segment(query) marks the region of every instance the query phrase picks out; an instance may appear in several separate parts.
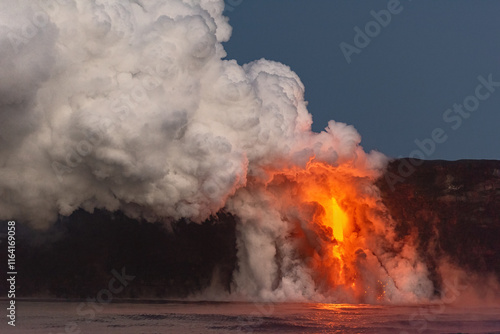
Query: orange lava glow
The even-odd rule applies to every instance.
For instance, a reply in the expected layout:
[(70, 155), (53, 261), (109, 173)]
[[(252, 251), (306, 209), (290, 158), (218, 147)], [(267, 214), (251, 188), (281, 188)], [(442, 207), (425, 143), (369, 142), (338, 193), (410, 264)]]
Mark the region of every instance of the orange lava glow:
[(370, 295), (371, 300), (379, 300), (384, 298), (383, 284), (375, 279), (373, 282), (367, 282), (360, 273), (367, 258), (366, 233), (374, 228), (366, 217), (374, 200), (364, 187), (373, 184), (373, 175), (357, 175), (355, 169), (345, 165), (333, 166), (311, 159), (304, 169), (295, 168), (286, 170), (274, 171), (272, 179), (267, 185), (268, 190), (272, 191), (282, 207), (287, 219), (294, 227), (291, 237), (295, 242), (301, 257), (306, 259), (315, 275), (316, 285), (322, 287), (325, 291), (342, 290), (358, 300), (364, 300), (366, 295)]

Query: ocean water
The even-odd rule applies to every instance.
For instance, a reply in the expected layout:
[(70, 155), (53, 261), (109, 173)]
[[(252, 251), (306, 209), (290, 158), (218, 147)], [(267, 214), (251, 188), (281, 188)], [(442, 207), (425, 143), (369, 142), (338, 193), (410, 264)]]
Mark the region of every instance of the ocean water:
[(410, 333), (500, 333), (500, 307), (479, 307), (459, 308), (444, 304), (406, 306), (294, 303), (261, 304), (253, 303), (215, 302), (178, 302), (152, 301), (91, 304), (87, 303), (52, 301), (54, 302), (17, 301), (16, 327), (7, 326), (4, 315), (0, 333), (45, 333), (49, 334), (76, 333), (111, 333), (132, 334), (177, 333), (181, 334), (212, 333)]

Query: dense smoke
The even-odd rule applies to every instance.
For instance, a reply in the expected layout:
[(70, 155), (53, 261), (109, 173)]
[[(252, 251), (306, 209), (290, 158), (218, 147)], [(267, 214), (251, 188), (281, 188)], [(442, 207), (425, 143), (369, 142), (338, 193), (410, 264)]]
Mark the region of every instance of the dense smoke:
[[(309, 182), (296, 176), (313, 162), (328, 167), (329, 186), (349, 189), (344, 192), (332, 191), (356, 223), (351, 232), (357, 239), (349, 242), (353, 263), (359, 272), (356, 281), (368, 287), (383, 281), (385, 299), (397, 301), (416, 300), (432, 296), (433, 286), (410, 243), (395, 243), (391, 231), (391, 220), (379, 200), (373, 181), (382, 174), (387, 159), (378, 152), (365, 153), (359, 144), (361, 137), (352, 126), (331, 121), (323, 133), (311, 132), (312, 118), (306, 108), (303, 85), (298, 76), (285, 65), (263, 59), (241, 66), (234, 60), (225, 60), (226, 54), (222, 45), (231, 36), (231, 28), (223, 14), (223, 0), (98, 0), (34, 1), (7, 0), (0, 3), (0, 194), (0, 219), (19, 219), (39, 228), (45, 227), (59, 215), (68, 215), (80, 207), (90, 212), (97, 208), (113, 211), (121, 210), (131, 217), (141, 217), (151, 221), (185, 218), (200, 222), (223, 208), (239, 217), (238, 234), (238, 271), (235, 275), (233, 293), (244, 297), (265, 300), (355, 300), (359, 295), (345, 295), (331, 288), (333, 277), (324, 271), (327, 264), (321, 255), (335, 246), (330, 232), (311, 222), (319, 209), (304, 199), (294, 202), (294, 193), (302, 192)], [(382, 292), (375, 292), (362, 300), (371, 301)], [(332, 260), (332, 269), (339, 264)]]

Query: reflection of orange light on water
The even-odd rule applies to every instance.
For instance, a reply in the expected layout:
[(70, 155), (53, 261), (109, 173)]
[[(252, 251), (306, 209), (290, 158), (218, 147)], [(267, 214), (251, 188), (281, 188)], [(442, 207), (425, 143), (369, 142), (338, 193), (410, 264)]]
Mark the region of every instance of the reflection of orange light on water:
[(317, 303), (319, 304), (314, 304), (314, 308), (325, 310), (338, 311), (353, 309), (373, 308), (377, 308), (375, 306), (367, 304), (335, 304)]

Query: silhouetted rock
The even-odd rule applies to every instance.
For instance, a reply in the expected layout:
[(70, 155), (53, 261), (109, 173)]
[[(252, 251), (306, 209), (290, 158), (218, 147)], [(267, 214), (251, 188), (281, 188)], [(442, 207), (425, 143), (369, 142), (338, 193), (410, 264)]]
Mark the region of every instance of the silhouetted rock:
[[(19, 222), (17, 236), (17, 296), (54, 296), (62, 298), (78, 298), (95, 297), (101, 289), (107, 289), (113, 269), (119, 272), (124, 268), (127, 275), (135, 276), (133, 283), (121, 292), (119, 297), (183, 297), (204, 289), (213, 283), (229, 291), (232, 276), (236, 262), (235, 217), (222, 212), (201, 224), (180, 221), (173, 223), (169, 230), (167, 225), (134, 220), (118, 212), (97, 211), (92, 214), (79, 209), (68, 217), (62, 217), (47, 231), (34, 231)], [(1, 263), (6, 263), (5, 253), (2, 253)], [(0, 290), (6, 289), (3, 281)], [(211, 280), (215, 274), (217, 282)]]
[[(91, 214), (79, 209), (69, 217), (61, 217), (48, 231), (36, 231), (18, 221), (16, 228), (17, 290), (16, 297), (28, 296), (72, 298), (95, 298), (102, 289), (108, 288), (113, 269), (120, 272), (124, 267), (126, 273), (135, 277), (132, 283), (116, 297), (124, 298), (184, 297), (216, 284), (219, 290), (230, 291), (232, 275), (237, 266), (236, 249), (236, 229), (237, 217), (221, 212), (200, 225), (184, 220), (167, 225), (131, 219), (119, 212), (113, 213), (98, 210)], [(446, 256), (459, 266), (479, 273), (494, 273), (500, 278), (500, 161), (424, 161), (400, 159), (391, 162), (385, 175), (377, 182), (383, 201), (396, 222), (397, 237), (403, 238), (411, 233), (418, 235), (418, 250), (430, 269), (432, 278), (439, 288), (440, 279), (435, 269), (440, 257)], [(3, 250), (0, 254), (0, 266), (6, 269), (7, 255)], [(0, 277), (0, 295), (6, 295), (5, 277)]]
[(466, 269), (482, 273), (495, 273), (500, 278), (500, 161), (482, 160), (440, 161), (430, 161), (403, 159), (391, 161), (384, 177), (379, 180), (377, 184), (381, 191), (382, 199), (397, 224), (396, 231), (401, 239), (413, 231), (418, 234), (418, 246), (420, 254), (426, 261), (430, 269), (434, 271), (437, 260), (444, 255), (448, 256), (454, 263)]

